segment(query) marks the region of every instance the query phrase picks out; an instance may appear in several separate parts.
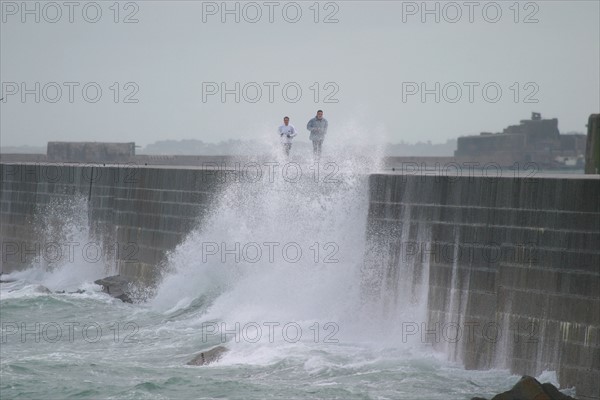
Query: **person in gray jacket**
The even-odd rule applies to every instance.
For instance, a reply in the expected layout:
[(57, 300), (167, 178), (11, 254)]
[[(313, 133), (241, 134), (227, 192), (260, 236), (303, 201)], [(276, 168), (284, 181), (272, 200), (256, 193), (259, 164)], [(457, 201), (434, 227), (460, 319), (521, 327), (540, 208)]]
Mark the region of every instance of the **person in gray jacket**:
[(313, 142), (313, 152), (316, 158), (320, 158), (323, 140), (327, 132), (328, 125), (328, 121), (323, 118), (323, 111), (318, 109), (316, 117), (310, 120), (307, 125), (307, 129), (310, 131), (310, 135), (309, 139)]

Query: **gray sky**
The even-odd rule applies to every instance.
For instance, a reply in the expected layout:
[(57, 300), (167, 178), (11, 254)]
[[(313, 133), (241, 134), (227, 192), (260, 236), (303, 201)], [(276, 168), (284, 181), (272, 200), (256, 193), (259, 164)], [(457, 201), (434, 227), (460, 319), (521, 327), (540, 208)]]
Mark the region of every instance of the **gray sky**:
[[(286, 114), (308, 140), (305, 124), (321, 107), (330, 123), (329, 141), (365, 135), (376, 141), (441, 142), (461, 135), (494, 132), (540, 111), (545, 118), (558, 118), (561, 132), (584, 131), (588, 115), (600, 111), (600, 1), (521, 1), (426, 2), (427, 14), (422, 2), (381, 1), (293, 2), (279, 1), (227, 2), (231, 14), (223, 14), (222, 2), (192, 2), (142, 1), (117, 3), (113, 1), (58, 3), (26, 2), (32, 13), (27, 13), (20, 2), (0, 1), (0, 80), (3, 84), (0, 105), (1, 144), (42, 146), (52, 140), (95, 141), (134, 141), (142, 146), (158, 140), (194, 138), (209, 142), (271, 136)], [(231, 91), (221, 100), (222, 86)], [(429, 90), (423, 99), (422, 89)]]

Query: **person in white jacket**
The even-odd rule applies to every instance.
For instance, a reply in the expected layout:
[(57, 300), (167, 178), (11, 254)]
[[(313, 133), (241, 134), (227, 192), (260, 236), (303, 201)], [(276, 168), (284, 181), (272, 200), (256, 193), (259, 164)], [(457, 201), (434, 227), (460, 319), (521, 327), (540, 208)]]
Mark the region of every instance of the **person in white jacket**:
[(289, 123), (289, 117), (285, 116), (283, 120), (284, 124), (278, 128), (278, 132), (280, 136), (280, 140), (283, 145), (286, 156), (290, 156), (289, 155), (292, 145), (292, 140), (297, 134), (295, 127)]

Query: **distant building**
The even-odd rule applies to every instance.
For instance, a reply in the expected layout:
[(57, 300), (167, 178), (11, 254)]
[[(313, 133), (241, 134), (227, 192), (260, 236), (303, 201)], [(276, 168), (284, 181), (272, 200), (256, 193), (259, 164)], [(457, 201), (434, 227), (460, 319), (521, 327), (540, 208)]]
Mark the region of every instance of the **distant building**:
[(502, 133), (493, 133), (483, 132), (477, 136), (469, 136), (459, 137), (457, 141), (457, 149), (454, 154), (456, 158), (464, 161), (493, 162), (503, 166), (509, 166), (519, 163), (533, 162), (544, 168), (560, 168), (564, 167), (583, 168), (586, 140), (586, 136), (582, 134), (560, 135), (558, 128), (558, 119), (542, 119), (541, 114), (533, 112), (530, 120), (521, 120), (519, 125), (511, 125), (504, 129)]

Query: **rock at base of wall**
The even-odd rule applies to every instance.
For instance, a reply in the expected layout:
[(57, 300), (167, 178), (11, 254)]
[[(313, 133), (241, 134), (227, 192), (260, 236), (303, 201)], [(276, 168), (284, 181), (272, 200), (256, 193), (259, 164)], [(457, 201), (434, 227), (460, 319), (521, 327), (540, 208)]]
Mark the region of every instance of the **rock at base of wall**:
[(218, 346), (216, 347), (201, 353), (194, 357), (192, 360), (187, 363), (187, 365), (196, 365), (194, 366), (207, 365), (217, 361), (221, 358), (224, 353), (229, 350), (223, 346)]
[[(529, 376), (523, 376), (513, 387), (511, 390), (497, 395), (492, 398), (492, 400), (576, 400), (573, 398), (563, 394), (553, 385), (549, 383), (542, 384), (534, 378)], [(487, 400), (479, 397), (475, 397), (470, 400)]]
[(120, 275), (116, 275), (96, 280), (94, 283), (102, 286), (104, 292), (110, 295), (127, 303), (132, 303), (129, 292), (130, 288), (131, 280), (128, 279)]

